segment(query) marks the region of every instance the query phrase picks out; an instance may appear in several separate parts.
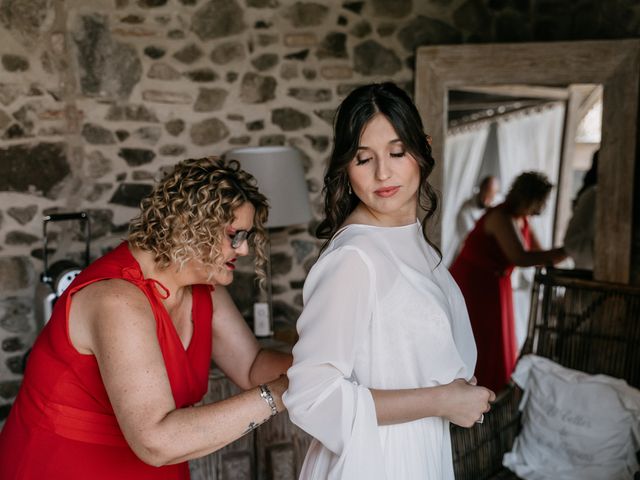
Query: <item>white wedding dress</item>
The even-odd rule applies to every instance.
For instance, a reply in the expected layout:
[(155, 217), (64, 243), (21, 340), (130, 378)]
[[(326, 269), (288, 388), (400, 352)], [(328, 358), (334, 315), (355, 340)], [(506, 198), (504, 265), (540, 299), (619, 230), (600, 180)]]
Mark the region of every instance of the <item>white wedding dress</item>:
[(433, 480), (454, 480), (448, 420), (434, 417), (388, 426), (378, 426), (373, 399), (369, 389), (405, 389), (446, 384), (457, 378), (469, 379), (473, 374), (476, 358), (476, 348), (462, 294), (434, 250), (423, 238), (420, 223), (399, 227), (380, 227), (364, 225), (348, 225), (338, 232), (307, 276), (303, 293), (305, 306), (297, 325), (300, 338), (293, 350), (294, 362), (288, 373), (290, 385), (283, 398), (293, 422), (314, 437), (302, 469), (300, 479)]

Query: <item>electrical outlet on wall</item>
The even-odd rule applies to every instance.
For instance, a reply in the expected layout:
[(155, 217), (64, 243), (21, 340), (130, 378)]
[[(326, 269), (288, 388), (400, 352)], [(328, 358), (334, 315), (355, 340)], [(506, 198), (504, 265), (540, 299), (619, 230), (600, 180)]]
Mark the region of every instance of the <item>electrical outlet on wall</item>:
[(253, 311), (254, 315), (254, 333), (256, 337), (267, 337), (273, 334), (271, 330), (269, 314), (269, 307), (267, 302), (255, 302)]

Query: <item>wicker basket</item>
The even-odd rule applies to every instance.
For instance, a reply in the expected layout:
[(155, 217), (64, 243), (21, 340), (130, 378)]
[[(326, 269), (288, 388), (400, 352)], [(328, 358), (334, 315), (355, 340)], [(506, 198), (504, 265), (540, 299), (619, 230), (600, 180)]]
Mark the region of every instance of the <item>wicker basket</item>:
[[(528, 333), (521, 355), (531, 353), (548, 358), (566, 367), (592, 374), (604, 374), (624, 379), (633, 387), (640, 388), (640, 288), (585, 279), (583, 273), (567, 270), (549, 269), (545, 272), (539, 270), (536, 274), (533, 288)], [(523, 394), (515, 385), (511, 385), (499, 395), (483, 424), (467, 429), (451, 426), (454, 467), (457, 480), (518, 479), (514, 474), (502, 467), (502, 457), (512, 446), (520, 427), (520, 415), (517, 407)]]

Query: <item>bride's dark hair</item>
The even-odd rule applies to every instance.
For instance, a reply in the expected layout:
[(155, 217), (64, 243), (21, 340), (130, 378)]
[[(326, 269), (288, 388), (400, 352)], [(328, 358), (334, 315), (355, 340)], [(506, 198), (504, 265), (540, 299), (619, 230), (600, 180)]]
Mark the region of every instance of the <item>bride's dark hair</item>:
[(384, 115), (394, 128), (406, 151), (412, 155), (418, 163), (420, 175), (418, 202), (426, 214), (422, 222), (422, 229), (425, 240), (440, 253), (438, 248), (429, 239), (426, 232), (427, 222), (436, 212), (438, 201), (437, 196), (427, 180), (435, 165), (418, 110), (406, 92), (393, 83), (387, 82), (367, 85), (356, 88), (346, 97), (338, 108), (334, 125), (334, 136), (333, 149), (327, 171), (324, 178), (324, 218), (316, 229), (317, 237), (328, 241), (336, 232), (360, 201), (354, 192), (350, 192), (347, 171), (348, 164), (355, 158), (362, 131), (370, 120), (378, 113)]

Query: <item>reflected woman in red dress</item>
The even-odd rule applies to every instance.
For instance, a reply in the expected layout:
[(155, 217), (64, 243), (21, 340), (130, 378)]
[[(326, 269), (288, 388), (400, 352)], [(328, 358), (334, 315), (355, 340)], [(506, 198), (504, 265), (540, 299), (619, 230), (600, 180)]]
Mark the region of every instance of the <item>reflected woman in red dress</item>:
[(460, 253), (449, 270), (462, 291), (467, 306), (478, 351), (476, 374), (479, 383), (496, 392), (500, 391), (508, 383), (516, 361), (517, 353), (514, 319), (513, 296), (510, 275), (515, 266), (523, 267), (558, 263), (567, 257), (563, 247), (543, 251), (529, 224), (529, 216), (541, 214), (553, 187), (544, 174), (536, 172), (525, 172), (516, 178), (503, 203), (489, 210), (478, 222), (467, 238)]

